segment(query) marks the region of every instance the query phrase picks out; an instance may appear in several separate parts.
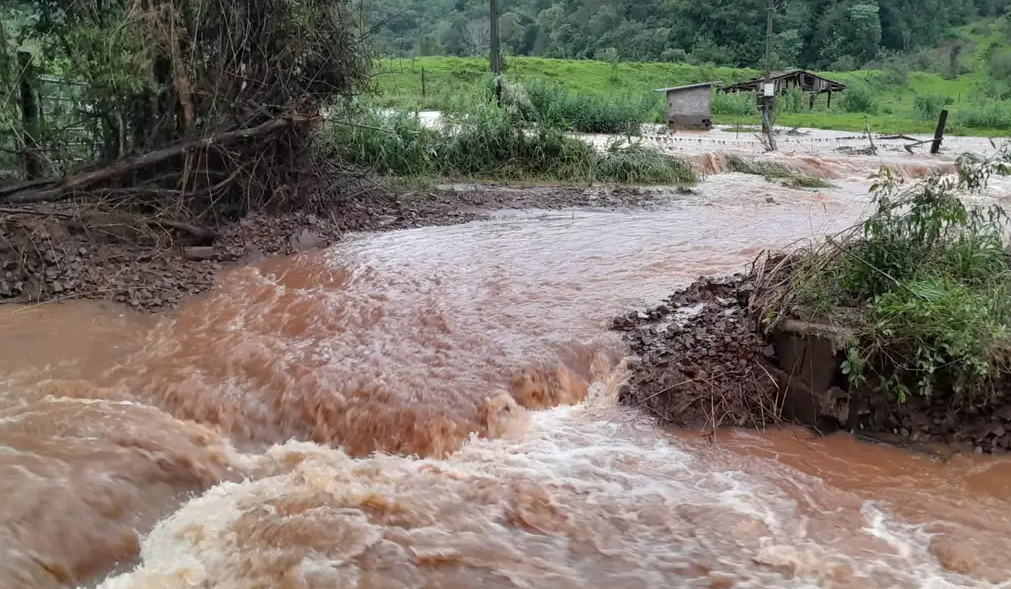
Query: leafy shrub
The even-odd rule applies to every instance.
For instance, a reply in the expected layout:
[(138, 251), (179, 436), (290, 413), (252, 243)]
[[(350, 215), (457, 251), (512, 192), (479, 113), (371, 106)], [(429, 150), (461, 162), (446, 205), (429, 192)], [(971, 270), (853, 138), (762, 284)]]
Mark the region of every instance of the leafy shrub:
[(878, 110), (875, 93), (867, 83), (855, 80), (842, 92), (842, 98), (840, 102), (841, 107), (845, 112), (852, 113), (876, 114)]
[(712, 107), (713, 115), (734, 116), (750, 116), (758, 114), (757, 99), (755, 93), (728, 93), (716, 92), (713, 98)]
[(650, 119), (656, 104), (656, 98), (648, 96), (609, 96), (571, 92), (556, 84), (538, 80), (528, 80), (519, 85), (511, 94), (512, 105), (521, 111), (525, 119), (543, 126), (587, 133), (620, 134), (639, 134), (643, 121)]
[(958, 123), (969, 128), (980, 129), (1011, 130), (1011, 102), (991, 102), (984, 104), (977, 104), (962, 108), (958, 112)]
[(991, 78), (1000, 81), (1008, 80), (1011, 76), (1011, 51), (1000, 51), (992, 55), (988, 62), (988, 72)]
[(668, 48), (663, 51), (661, 55), (662, 62), (682, 63), (687, 62), (688, 56), (685, 50), (680, 48)]
[(848, 72), (858, 70), (860, 65), (855, 57), (847, 55), (842, 55), (831, 63), (829, 68), (831, 71)]
[[(975, 165), (960, 160), (955, 177), (936, 175), (907, 190), (884, 169), (873, 191), (876, 210), (867, 220), (849, 232), (829, 240), (825, 248), (811, 252), (799, 266), (792, 283), (793, 313), (810, 320), (841, 319), (856, 330), (856, 339), (850, 342), (843, 368), (852, 386), (872, 384), (895, 394), (900, 403), (912, 395), (929, 397), (949, 388), (960, 401), (987, 402), (987, 382), (1011, 373), (1011, 260), (1007, 250), (1007, 217), (1000, 207), (970, 208), (961, 201), (960, 194), (982, 192), (991, 173), (1008, 173), (1006, 151), (996, 159)], [(869, 382), (871, 370), (878, 378)]]
[(804, 99), (805, 97), (802, 91), (796, 88), (793, 88), (785, 93), (781, 94), (776, 98), (775, 107), (777, 113), (800, 113), (805, 110)]
[(914, 104), (914, 114), (917, 119), (922, 120), (936, 120), (940, 114), (941, 110), (950, 103), (950, 99), (944, 96), (928, 94), (919, 94), (915, 97)]

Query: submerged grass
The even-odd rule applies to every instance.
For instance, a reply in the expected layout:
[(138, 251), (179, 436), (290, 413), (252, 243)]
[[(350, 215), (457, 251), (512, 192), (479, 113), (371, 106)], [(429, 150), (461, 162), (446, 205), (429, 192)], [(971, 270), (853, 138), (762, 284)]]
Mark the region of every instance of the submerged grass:
[(901, 403), (913, 396), (949, 395), (955, 404), (985, 404), (994, 400), (996, 383), (1011, 373), (1011, 260), (1007, 245), (1007, 217), (1000, 207), (969, 208), (960, 198), (963, 194), (982, 192), (991, 174), (1011, 171), (1006, 149), (997, 158), (976, 165), (960, 160), (955, 177), (933, 176), (906, 190), (884, 168), (873, 190), (876, 210), (863, 224), (830, 239), (822, 247), (789, 257), (775, 287), (766, 284), (764, 320), (771, 325), (779, 317), (790, 315), (810, 321), (840, 324), (855, 329), (855, 338), (848, 344), (843, 369), (851, 386), (885, 390)]
[(781, 164), (774, 162), (762, 162), (733, 155), (727, 155), (727, 168), (729, 172), (739, 173), (763, 176), (767, 181), (779, 183), (785, 186), (796, 188), (831, 188), (832, 184), (820, 178), (796, 173), (791, 171)]
[(324, 137), (342, 158), (349, 163), (374, 169), (380, 174), (404, 177), (427, 177), (565, 181), (676, 185), (691, 185), (698, 181), (691, 164), (643, 146), (630, 138), (614, 142), (603, 153), (585, 142), (566, 135), (564, 130), (546, 125), (532, 125), (524, 120), (516, 109), (481, 106), (468, 112), (447, 117), (440, 129), (427, 129), (410, 113), (383, 114), (375, 111), (365, 111), (355, 121), (331, 122)]

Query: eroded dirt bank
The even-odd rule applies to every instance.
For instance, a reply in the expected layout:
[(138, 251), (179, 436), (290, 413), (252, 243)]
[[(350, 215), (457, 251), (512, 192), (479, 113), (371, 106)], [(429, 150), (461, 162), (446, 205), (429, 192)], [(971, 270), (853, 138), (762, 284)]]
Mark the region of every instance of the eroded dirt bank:
[(501, 209), (555, 209), (571, 207), (638, 208), (668, 202), (684, 191), (679, 189), (645, 190), (623, 187), (508, 186), (487, 184), (446, 186), (416, 191), (388, 191), (333, 203), (313, 214), (305, 212), (278, 214), (255, 214), (213, 230), (213, 235), (137, 216), (71, 204), (0, 208), (0, 302), (26, 303), (83, 298), (114, 301), (148, 313), (173, 307), (185, 298), (206, 291), (214, 284), (216, 272), (228, 265), (251, 263), (272, 256), (293, 254), (334, 244), (351, 232), (392, 230), (469, 222)]
[(780, 357), (772, 339), (759, 333), (747, 306), (755, 287), (747, 275), (739, 274), (723, 278), (702, 278), (669, 296), (662, 305), (616, 317), (610, 327), (621, 333), (634, 354), (630, 383), (623, 388), (619, 402), (645, 410), (663, 425), (710, 431), (730, 427), (762, 428), (798, 420), (824, 434), (847, 430), (866, 440), (882, 442), (946, 458), (957, 452), (1006, 454), (1011, 446), (1011, 403), (1005, 401), (985, 408), (962, 406), (940, 393), (930, 400), (912, 396), (903, 404), (881, 392), (866, 390), (846, 391), (846, 379), (838, 365), (829, 366), (825, 379), (831, 387), (823, 391), (806, 388), (801, 375), (787, 372), (789, 360)]

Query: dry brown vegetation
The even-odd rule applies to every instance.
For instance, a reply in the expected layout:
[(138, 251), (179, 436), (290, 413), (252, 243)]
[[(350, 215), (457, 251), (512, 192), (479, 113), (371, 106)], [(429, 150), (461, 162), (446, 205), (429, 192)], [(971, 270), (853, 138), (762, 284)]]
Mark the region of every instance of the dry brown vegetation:
[[(31, 24), (16, 29), (22, 38), (41, 48), (31, 61), (18, 63), (9, 50), (3, 61), (6, 96), (21, 96), (19, 146), (27, 178), (0, 188), (0, 202), (9, 205), (98, 197), (106, 204), (169, 219), (214, 223), (267, 207), (284, 207), (306, 197), (306, 180), (319, 171), (312, 168), (311, 137), (325, 110), (362, 91), (367, 80), (367, 53), (350, 1), (288, 0), (50, 0), (33, 5)], [(82, 161), (68, 166), (63, 135), (29, 118), (31, 102), (46, 105), (39, 93), (38, 75), (55, 71), (81, 86), (82, 124), (97, 148)], [(26, 80), (35, 93), (23, 91)]]

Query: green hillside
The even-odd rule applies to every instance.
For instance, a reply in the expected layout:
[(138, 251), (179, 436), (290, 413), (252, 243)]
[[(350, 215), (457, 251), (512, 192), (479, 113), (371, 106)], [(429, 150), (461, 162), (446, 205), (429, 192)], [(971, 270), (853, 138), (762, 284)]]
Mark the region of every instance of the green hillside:
[[(934, 73), (914, 72), (902, 75), (891, 71), (823, 72), (825, 76), (851, 84), (847, 93), (869, 97), (870, 104), (858, 104), (844, 95), (834, 96), (832, 108), (828, 109), (825, 96), (820, 97), (814, 111), (784, 112), (778, 116), (780, 125), (859, 131), (865, 130), (865, 116), (876, 133), (928, 133), (933, 131), (937, 110), (945, 105), (951, 113), (950, 133), (1000, 135), (1011, 129), (1011, 117), (1005, 122), (994, 116), (993, 124), (980, 126), (978, 114), (987, 108), (974, 100), (972, 89), (987, 77), (984, 72), (965, 74), (952, 81)], [(547, 82), (573, 93), (593, 95), (605, 101), (648, 101), (652, 104), (646, 119), (660, 121), (661, 101), (653, 89), (710, 80), (732, 82), (758, 75), (755, 70), (667, 63), (610, 63), (588, 60), (565, 60), (529, 57), (509, 57), (505, 73), (507, 80), (524, 83), (533, 80)], [(459, 110), (469, 97), (476, 97), (488, 83), (488, 61), (482, 58), (426, 57), (422, 58), (380, 60), (374, 79), (378, 103), (384, 107), (410, 109)], [(759, 119), (757, 112), (721, 108), (718, 98), (714, 118), (718, 124), (755, 124)], [(1011, 104), (997, 103), (991, 110), (1005, 108), (1011, 114)], [(425, 79), (425, 93), (422, 97), (422, 71)]]

